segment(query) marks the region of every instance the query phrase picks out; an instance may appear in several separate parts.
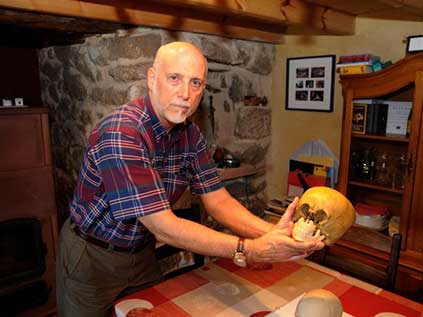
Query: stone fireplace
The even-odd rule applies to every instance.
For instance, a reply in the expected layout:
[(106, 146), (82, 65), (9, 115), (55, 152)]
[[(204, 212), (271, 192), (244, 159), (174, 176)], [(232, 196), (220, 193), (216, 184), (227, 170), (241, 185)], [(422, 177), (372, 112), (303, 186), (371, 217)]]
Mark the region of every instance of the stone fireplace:
[[(67, 217), (68, 206), (79, 171), (82, 156), (88, 135), (98, 120), (103, 116), (124, 103), (147, 93), (147, 85), (146, 74), (153, 61), (154, 55), (159, 46), (170, 41), (179, 40), (192, 42), (200, 48), (208, 59), (209, 65), (205, 95), (193, 119), (201, 128), (212, 148), (219, 147), (242, 162), (264, 167), (270, 143), (271, 106), (267, 102), (271, 92), (272, 81), (271, 75), (275, 52), (274, 45), (189, 33), (172, 33), (157, 29), (138, 28), (130, 31), (119, 31), (112, 34), (90, 37), (83, 44), (44, 48), (39, 53), (39, 61), (41, 77), (42, 97), (44, 104), (51, 109), (51, 121), (52, 147), (55, 170), (60, 223)], [(259, 173), (249, 179), (248, 183), (238, 180), (227, 183), (228, 190), (255, 212), (261, 213), (266, 199), (264, 192), (266, 186), (264, 173)], [(251, 103), (252, 97), (265, 102)]]

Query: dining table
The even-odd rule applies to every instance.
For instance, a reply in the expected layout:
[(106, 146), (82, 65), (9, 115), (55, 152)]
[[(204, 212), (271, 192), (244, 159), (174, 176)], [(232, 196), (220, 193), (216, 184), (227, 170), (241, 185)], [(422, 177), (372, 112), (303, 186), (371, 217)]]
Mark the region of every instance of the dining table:
[(146, 316), (165, 316), (180, 317), (197, 316), (260, 317), (264, 316), (273, 317), (295, 317), (295, 310), (299, 301), (307, 292), (317, 289), (324, 289), (330, 291), (340, 300), (343, 310), (343, 317), (423, 317), (423, 304), (419, 303), (360, 280), (341, 273), (305, 259), (297, 261), (274, 263), (258, 267), (246, 268), (236, 266), (231, 260), (223, 259), (216, 259), (194, 270), (164, 281), (149, 288), (138, 291), (114, 301), (114, 316), (121, 317)]

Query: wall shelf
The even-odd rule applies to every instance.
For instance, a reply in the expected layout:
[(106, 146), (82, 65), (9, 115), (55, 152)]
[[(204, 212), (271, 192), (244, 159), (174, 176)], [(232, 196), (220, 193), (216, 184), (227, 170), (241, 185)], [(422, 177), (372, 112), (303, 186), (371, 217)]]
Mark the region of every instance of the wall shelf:
[(406, 143), (409, 141), (408, 137), (404, 136), (390, 135), (367, 135), (361, 134), (353, 133), (350, 135), (354, 138), (361, 139), (377, 140), (381, 141), (396, 142), (401, 142)]
[(260, 171), (264, 171), (264, 167), (259, 168), (255, 166), (250, 164), (242, 163), (240, 167), (234, 168), (219, 168), (217, 169), (218, 173), (219, 176), (222, 181), (230, 180), (243, 177), (251, 176), (256, 174)]
[(403, 190), (399, 189), (391, 188), (373, 184), (356, 181), (349, 181), (349, 184), (355, 186), (372, 189), (375, 190), (387, 192), (396, 194), (401, 195), (403, 194)]

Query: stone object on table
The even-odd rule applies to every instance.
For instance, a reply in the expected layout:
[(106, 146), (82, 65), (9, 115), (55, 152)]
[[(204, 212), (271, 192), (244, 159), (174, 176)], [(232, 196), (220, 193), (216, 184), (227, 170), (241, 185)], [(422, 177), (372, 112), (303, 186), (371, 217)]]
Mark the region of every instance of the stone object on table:
[(295, 313), (295, 317), (341, 317), (343, 314), (343, 308), (341, 302), (337, 296), (331, 292), (327, 290), (323, 289), (315, 289), (306, 293), (300, 300), (297, 305)]

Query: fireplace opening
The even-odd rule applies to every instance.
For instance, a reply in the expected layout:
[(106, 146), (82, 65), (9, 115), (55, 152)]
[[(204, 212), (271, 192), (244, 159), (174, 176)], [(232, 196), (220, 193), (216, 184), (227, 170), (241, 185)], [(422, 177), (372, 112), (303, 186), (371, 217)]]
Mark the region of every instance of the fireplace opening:
[(40, 223), (37, 219), (31, 218), (16, 218), (0, 222), (0, 286), (6, 285), (9, 286), (14, 283), (19, 283), (42, 275), (46, 269), (45, 262), (46, 248), (43, 243)]
[(1, 316), (11, 316), (30, 308), (41, 305), (47, 302), (51, 290), (46, 281), (41, 278), (46, 269), (45, 259), (46, 253), (46, 247), (43, 242), (42, 235), (41, 224), (39, 220), (32, 218), (14, 218), (3, 221), (0, 221), (0, 305), (2, 308)]

